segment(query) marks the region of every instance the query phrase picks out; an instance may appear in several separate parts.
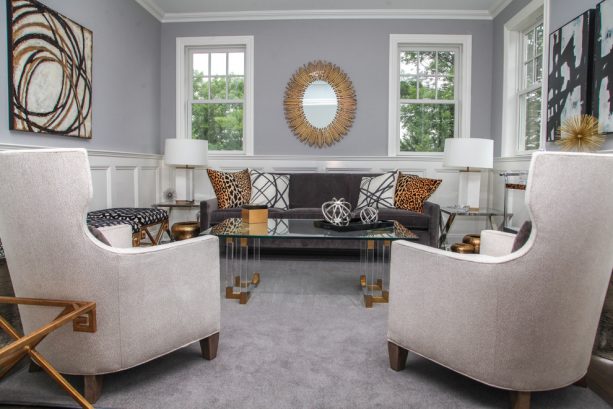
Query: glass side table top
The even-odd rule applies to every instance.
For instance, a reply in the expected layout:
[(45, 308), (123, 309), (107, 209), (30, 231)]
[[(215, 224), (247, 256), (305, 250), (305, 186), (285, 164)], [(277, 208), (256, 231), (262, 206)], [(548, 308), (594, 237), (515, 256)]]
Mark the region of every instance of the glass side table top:
[(241, 218), (230, 218), (204, 231), (201, 235), (209, 234), (221, 237), (236, 238), (265, 238), (288, 239), (317, 239), (362, 240), (416, 240), (420, 237), (396, 221), (392, 227), (368, 230), (341, 232), (315, 227), (314, 223), (315, 219), (268, 219), (268, 224), (250, 224), (243, 222)]
[(449, 206), (441, 206), (441, 211), (447, 214), (467, 215), (482, 216), (501, 216), (505, 213), (501, 210), (491, 208), (487, 208), (471, 209), (459, 207)]

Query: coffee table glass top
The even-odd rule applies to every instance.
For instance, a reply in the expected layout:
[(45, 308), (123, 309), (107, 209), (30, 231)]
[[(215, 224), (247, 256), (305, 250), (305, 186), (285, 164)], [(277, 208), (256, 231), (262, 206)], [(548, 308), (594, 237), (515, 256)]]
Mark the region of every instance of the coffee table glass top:
[(264, 238), (287, 239), (328, 239), (351, 240), (416, 240), (420, 237), (396, 221), (392, 227), (378, 229), (343, 232), (314, 227), (314, 219), (268, 219), (268, 223), (250, 224), (243, 222), (241, 218), (230, 218), (204, 231), (201, 235), (209, 234), (224, 238)]

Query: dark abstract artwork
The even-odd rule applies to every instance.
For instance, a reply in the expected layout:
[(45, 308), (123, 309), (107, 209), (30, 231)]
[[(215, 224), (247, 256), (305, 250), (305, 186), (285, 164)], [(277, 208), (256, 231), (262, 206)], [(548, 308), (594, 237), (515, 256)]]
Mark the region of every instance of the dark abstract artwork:
[(594, 19), (594, 10), (588, 10), (550, 35), (549, 50), (548, 94), (547, 115), (547, 141), (552, 141), (556, 139), (560, 125), (566, 118), (588, 113), (591, 109), (590, 103), (591, 87), (591, 49), (593, 43), (591, 25)]
[(605, 0), (599, 4), (596, 10), (595, 29), (594, 63), (593, 80), (594, 84), (593, 99), (593, 107), (592, 114), (598, 118), (603, 133), (613, 133), (613, 79), (611, 75), (613, 71), (613, 0)]
[(90, 139), (92, 135), (92, 53), (93, 36), (92, 32), (35, 0), (7, 0), (8, 19), (9, 71), (9, 93), (10, 129), (22, 131), (58, 134)]

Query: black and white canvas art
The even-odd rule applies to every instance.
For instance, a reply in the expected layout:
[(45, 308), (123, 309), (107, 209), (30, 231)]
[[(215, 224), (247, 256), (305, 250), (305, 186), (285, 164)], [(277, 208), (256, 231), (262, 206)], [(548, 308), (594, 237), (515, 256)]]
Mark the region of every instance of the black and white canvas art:
[(594, 65), (593, 76), (594, 87), (593, 96), (593, 115), (598, 118), (603, 133), (613, 133), (613, 79), (611, 75), (613, 71), (613, 0), (605, 0), (598, 5), (596, 10), (595, 27)]
[(7, 0), (8, 21), (9, 71), (9, 91), (10, 129), (21, 131), (58, 134), (88, 139), (92, 137), (92, 55), (93, 35), (91, 31), (39, 2), (35, 0)]
[(552, 141), (556, 139), (560, 125), (566, 118), (588, 113), (591, 109), (590, 102), (591, 88), (591, 48), (593, 44), (590, 27), (594, 19), (594, 10), (588, 10), (550, 35), (549, 50), (548, 94), (547, 117), (547, 141)]

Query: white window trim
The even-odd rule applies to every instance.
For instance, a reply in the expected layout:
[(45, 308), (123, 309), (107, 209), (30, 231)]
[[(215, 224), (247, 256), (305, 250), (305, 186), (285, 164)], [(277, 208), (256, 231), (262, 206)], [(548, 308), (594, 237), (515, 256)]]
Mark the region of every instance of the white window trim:
[(189, 79), (187, 77), (189, 69), (186, 63), (189, 48), (196, 47), (223, 46), (238, 46), (245, 47), (245, 72), (244, 93), (245, 97), (244, 106), (243, 141), (243, 151), (209, 151), (209, 155), (241, 155), (254, 156), (254, 134), (253, 130), (254, 116), (254, 36), (216, 36), (214, 37), (177, 37), (176, 42), (176, 138), (189, 138), (188, 131), (188, 125), (187, 100)]
[(461, 61), (456, 75), (459, 85), (455, 88), (459, 91), (457, 108), (458, 132), (457, 137), (470, 137), (471, 93), (472, 39), (472, 35), (438, 35), (416, 34), (390, 34), (389, 63), (389, 99), (388, 108), (389, 112), (388, 133), (388, 156), (443, 156), (442, 152), (400, 152), (399, 123), (399, 87), (398, 83), (399, 73), (399, 47), (406, 45), (424, 45), (428, 44), (461, 46)]
[(543, 78), (541, 82), (541, 129), (539, 150), (544, 150), (545, 146), (544, 136), (546, 125), (547, 89), (549, 36), (547, 12), (544, 0), (533, 0), (504, 24), (503, 94), (502, 107), (501, 157), (513, 157), (530, 156), (535, 150), (519, 150), (518, 137), (520, 118), (519, 102), (517, 97), (522, 76), (521, 68), (517, 63), (520, 59), (523, 31), (535, 23), (542, 12), (543, 26)]

